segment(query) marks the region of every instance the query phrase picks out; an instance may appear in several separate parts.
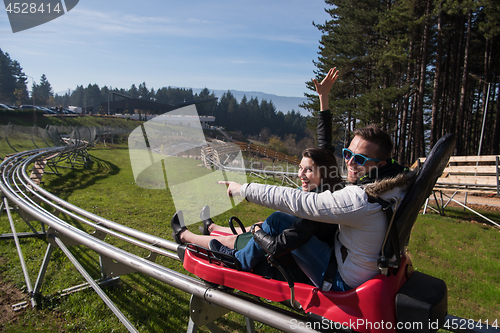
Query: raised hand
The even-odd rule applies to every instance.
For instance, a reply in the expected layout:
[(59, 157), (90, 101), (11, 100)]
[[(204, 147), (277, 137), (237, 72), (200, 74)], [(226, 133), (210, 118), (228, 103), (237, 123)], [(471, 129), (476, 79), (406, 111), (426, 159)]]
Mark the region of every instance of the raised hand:
[(319, 96), (320, 102), (320, 111), (329, 109), (329, 93), (334, 83), (338, 77), (338, 71), (335, 66), (334, 68), (330, 69), (320, 84), (316, 79), (313, 79), (313, 83), (315, 84), (316, 90)]

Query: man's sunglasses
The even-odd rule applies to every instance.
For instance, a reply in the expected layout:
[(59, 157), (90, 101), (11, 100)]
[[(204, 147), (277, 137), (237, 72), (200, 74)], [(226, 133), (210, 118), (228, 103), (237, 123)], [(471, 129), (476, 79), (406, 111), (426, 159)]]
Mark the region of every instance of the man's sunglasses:
[(342, 153), (345, 160), (350, 161), (352, 157), (354, 160), (358, 165), (362, 166), (368, 161), (373, 161), (377, 162), (381, 161), (381, 159), (369, 158), (363, 155), (359, 154), (355, 154), (347, 148), (343, 148)]

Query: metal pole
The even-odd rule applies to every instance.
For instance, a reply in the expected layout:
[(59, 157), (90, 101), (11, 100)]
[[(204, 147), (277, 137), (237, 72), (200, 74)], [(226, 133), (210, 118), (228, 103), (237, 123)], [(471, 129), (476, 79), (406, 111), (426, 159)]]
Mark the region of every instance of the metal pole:
[[(4, 197), (4, 202), (10, 224), (15, 242), (22, 269), (25, 279), (26, 284), (28, 291), (29, 294), (31, 294), (32, 290), (31, 282), (29, 276), (29, 275), (24, 258), (23, 254), (13, 221), (8, 203), (8, 201), (7, 197)], [(32, 298), (31, 297), (31, 302), (33, 307), (35, 307), (36, 303), (34, 299)]]
[(73, 264), (83, 277), (84, 277), (94, 290), (101, 298), (105, 303), (108, 307), (129, 331), (130, 332), (138, 332), (130, 322), (116, 306), (113, 302), (104, 292), (99, 286), (80, 264), (65, 245), (58, 237), (54, 237), (55, 242)]
[(499, 161), (499, 156), (496, 156), (496, 172), (497, 190), (497, 195), (500, 195), (500, 178)]
[(478, 151), (478, 157), (479, 155), (480, 157), (483, 138), (484, 131), (486, 119), (488, 103), (489, 99), (490, 87), (490, 83), (488, 83), (488, 89), (487, 96), (484, 109), (483, 116), (483, 121), (482, 125), (480, 141)]
[(33, 295), (34, 297), (40, 293), (40, 292), (44, 277), (50, 261), (51, 255), (53, 251), (53, 247), (51, 243), (49, 243), (40, 269), (39, 274), (35, 283), (35, 286), (33, 291)]

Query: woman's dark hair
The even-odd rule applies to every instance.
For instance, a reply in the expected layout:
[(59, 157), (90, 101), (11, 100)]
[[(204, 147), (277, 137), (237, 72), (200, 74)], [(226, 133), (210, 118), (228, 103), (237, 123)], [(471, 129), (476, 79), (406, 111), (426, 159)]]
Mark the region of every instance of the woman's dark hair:
[(339, 168), (335, 157), (332, 151), (327, 149), (313, 148), (306, 148), (302, 153), (302, 157), (305, 157), (309, 158), (313, 161), (315, 166), (319, 169), (321, 177), (321, 183), (319, 187), (320, 192), (327, 190), (334, 191), (339, 188), (339, 184), (341, 183), (340, 169)]

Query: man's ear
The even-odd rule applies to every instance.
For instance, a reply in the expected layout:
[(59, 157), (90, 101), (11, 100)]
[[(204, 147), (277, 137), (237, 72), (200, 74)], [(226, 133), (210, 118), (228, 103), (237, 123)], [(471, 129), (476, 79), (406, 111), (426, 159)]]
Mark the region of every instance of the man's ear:
[(380, 168), (381, 167), (384, 167), (387, 163), (387, 161), (383, 160), (385, 161), (381, 161), (376, 165)]

